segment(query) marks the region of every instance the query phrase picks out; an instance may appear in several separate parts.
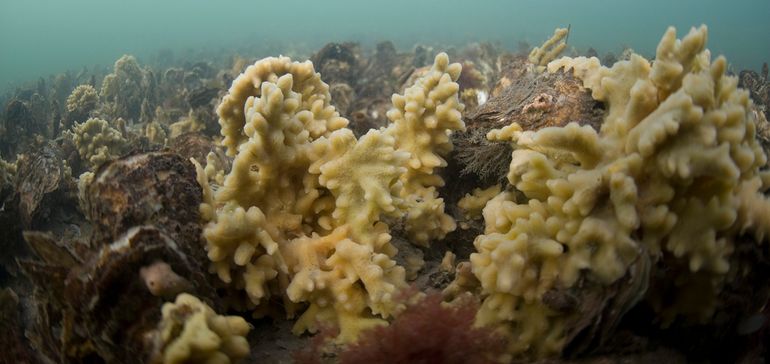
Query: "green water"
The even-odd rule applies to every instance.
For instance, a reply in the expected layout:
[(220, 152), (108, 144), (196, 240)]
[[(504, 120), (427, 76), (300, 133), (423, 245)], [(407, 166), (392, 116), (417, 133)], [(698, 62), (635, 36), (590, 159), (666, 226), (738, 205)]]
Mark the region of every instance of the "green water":
[(529, 1), (518, 0), (438, 1), (397, 0), (393, 1), (334, 0), (314, 1), (178, 0), (0, 0), (0, 90), (55, 73), (96, 65), (110, 65), (123, 54), (133, 54), (144, 60), (167, 48), (180, 55), (191, 50), (221, 51), (263, 49), (268, 45), (276, 51), (295, 48), (316, 49), (326, 42), (353, 40), (368, 45), (381, 40), (392, 40), (400, 49), (408, 49), (416, 43), (439, 45), (463, 44), (469, 41), (497, 41), (510, 49), (516, 49), (519, 40), (537, 45), (549, 36), (555, 27), (573, 25), (569, 43), (580, 50), (594, 47), (601, 54), (610, 50), (618, 54), (624, 45), (650, 56), (667, 25), (675, 25), (682, 34), (693, 25), (708, 24), (710, 31), (709, 46), (715, 54), (726, 54), (735, 69), (759, 69), (770, 57), (770, 0), (675, 0), (622, 1), (600, 0), (551, 0)]

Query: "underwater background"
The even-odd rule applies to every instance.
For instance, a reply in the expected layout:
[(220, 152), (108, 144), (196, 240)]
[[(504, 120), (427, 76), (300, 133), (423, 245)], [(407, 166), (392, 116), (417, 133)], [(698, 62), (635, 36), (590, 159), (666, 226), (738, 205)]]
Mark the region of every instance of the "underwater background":
[(509, 1), (500, 0), (474, 1), (445, 0), (439, 1), (368, 1), (346, 0), (320, 1), (173, 0), (159, 1), (74, 0), (68, 1), (31, 0), (1, 0), (0, 8), (0, 90), (6, 90), (13, 85), (47, 75), (94, 65), (110, 65), (123, 54), (132, 54), (145, 61), (163, 48), (182, 56), (193, 50), (242, 50), (246, 55), (265, 56), (272, 52), (279, 53), (298, 46), (316, 49), (328, 42), (357, 41), (369, 46), (379, 41), (390, 40), (400, 49), (408, 49), (417, 43), (457, 45), (475, 41), (498, 41), (506, 48), (515, 49), (521, 40), (536, 45), (557, 27), (572, 25), (569, 43), (580, 51), (592, 47), (600, 53), (611, 51), (619, 54), (625, 45), (644, 55), (651, 55), (663, 29), (672, 24), (682, 31), (701, 24), (709, 25), (709, 46), (713, 53), (726, 54), (735, 69), (759, 69), (770, 57), (770, 47), (766, 41), (770, 35), (770, 0), (720, 1), (716, 0), (642, 1), (569, 0)]
[(770, 359), (770, 71), (770, 0), (718, 1), (673, 0), (409, 1), (77, 0), (0, 0), (0, 363), (114, 363), (481, 364), (533, 362), (555, 364), (656, 363), (769, 363)]

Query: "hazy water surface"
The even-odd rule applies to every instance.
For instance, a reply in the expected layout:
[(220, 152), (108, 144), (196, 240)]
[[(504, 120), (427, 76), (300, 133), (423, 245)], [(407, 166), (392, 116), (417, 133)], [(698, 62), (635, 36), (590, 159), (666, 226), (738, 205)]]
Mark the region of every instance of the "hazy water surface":
[(96, 64), (109, 65), (123, 54), (135, 54), (141, 59), (167, 48), (179, 53), (189, 49), (249, 49), (271, 44), (276, 50), (299, 45), (316, 49), (326, 42), (352, 40), (368, 45), (381, 40), (391, 40), (405, 50), (416, 43), (441, 44), (460, 44), (474, 40), (498, 41), (513, 50), (521, 39), (535, 45), (547, 38), (555, 27), (573, 25), (569, 44), (582, 50), (592, 46), (601, 53), (609, 51), (619, 52), (624, 45), (650, 56), (667, 25), (677, 26), (681, 35), (694, 25), (707, 24), (710, 30), (709, 46), (714, 53), (726, 54), (735, 68), (758, 68), (770, 58), (770, 1), (766, 0), (667, 0), (628, 1), (610, 0), (525, 0), (429, 1), (405, 0), (377, 1), (349, 0), (302, 1), (190, 0), (0, 0), (0, 90), (53, 73), (79, 69)]

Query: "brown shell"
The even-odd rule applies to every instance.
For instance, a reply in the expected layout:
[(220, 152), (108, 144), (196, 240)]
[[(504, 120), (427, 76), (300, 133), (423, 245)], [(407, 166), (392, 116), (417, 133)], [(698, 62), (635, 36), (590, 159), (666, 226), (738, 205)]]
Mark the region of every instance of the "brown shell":
[(211, 138), (197, 133), (192, 132), (180, 135), (172, 140), (169, 148), (181, 156), (185, 159), (195, 158), (200, 163), (205, 164), (207, 153), (217, 150)]
[[(505, 76), (499, 81), (493, 92), (493, 96), (472, 115), (468, 115), (467, 127), (471, 129), (479, 127), (487, 130), (506, 126), (516, 122), (526, 130), (535, 130), (551, 126), (563, 126), (573, 121), (590, 125), (598, 130), (604, 115), (603, 104), (594, 100), (589, 91), (582, 87), (582, 82), (570, 74), (560, 71), (553, 73), (520, 72), (524, 64), (517, 67), (512, 65)], [(519, 62), (525, 62), (522, 58)]]
[[(563, 126), (571, 122), (590, 125), (598, 130), (603, 119), (604, 111), (603, 104), (594, 100), (588, 90), (583, 87), (581, 82), (569, 73), (559, 72), (553, 73), (533, 71), (525, 57), (501, 58), (502, 66), (502, 76), (494, 88), (490, 99), (466, 117), (466, 131), (453, 134), (456, 152), (454, 153), (455, 165), (449, 168), (457, 168), (455, 173), (476, 177), (481, 181), (476, 186), (486, 187), (500, 181), (504, 182), (510, 160), (511, 151), (509, 143), (488, 141), (486, 135), (490, 130), (504, 127), (516, 122), (526, 130), (535, 130), (552, 126)], [(471, 190), (463, 188), (460, 197)], [(466, 181), (462, 185), (475, 185)]]
[(90, 342), (95, 353), (108, 362), (135, 362), (144, 353), (148, 352), (146, 335), (154, 329), (160, 317), (160, 308), (164, 299), (152, 295), (145, 286), (139, 272), (141, 268), (159, 260), (168, 263), (176, 273), (189, 279), (195, 286), (192, 293), (204, 298), (216, 297), (213, 288), (207, 284), (206, 272), (201, 265), (201, 261), (187, 255), (175, 241), (161, 230), (152, 226), (136, 226), (130, 228), (111, 244), (105, 245), (90, 260), (70, 273), (65, 284), (65, 297), (71, 309), (72, 319), (76, 326), (72, 340), (64, 343), (63, 352), (74, 352), (74, 346), (80, 346), (83, 340)]
[(90, 221), (99, 227), (92, 238), (92, 245), (109, 244), (132, 227), (147, 224), (153, 225), (164, 231), (175, 241), (185, 246), (189, 246), (188, 252), (200, 251), (200, 231), (198, 207), (201, 202), (202, 191), (197, 182), (194, 164), (177, 154), (169, 152), (152, 152), (127, 156), (103, 165), (95, 174), (93, 181), (88, 187), (86, 201), (86, 214)]
[(47, 143), (39, 150), (21, 156), (18, 161), (16, 185), (19, 201), (19, 210), (22, 222), (25, 227), (31, 227), (34, 218), (45, 219), (47, 211), (41, 211), (41, 206), (45, 197), (57, 190), (64, 184), (65, 168), (61, 149), (53, 143)]

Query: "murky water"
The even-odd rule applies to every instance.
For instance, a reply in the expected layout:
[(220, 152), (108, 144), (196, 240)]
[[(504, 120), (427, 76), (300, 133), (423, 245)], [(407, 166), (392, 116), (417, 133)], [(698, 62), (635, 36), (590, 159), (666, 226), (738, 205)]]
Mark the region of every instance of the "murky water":
[(572, 25), (569, 43), (579, 49), (594, 48), (600, 52), (612, 51), (618, 53), (626, 46), (644, 54), (650, 54), (666, 26), (673, 25), (684, 31), (691, 26), (706, 24), (710, 27), (709, 45), (713, 52), (727, 54), (734, 67), (757, 69), (770, 58), (770, 2), (763, 0), (720, 1), (716, 0), (644, 1), (565, 0), (517, 1), (494, 0), (484, 1), (415, 1), (411, 0), (377, 1), (338, 0), (324, 1), (167, 0), (163, 1), (143, 0), (124, 1), (108, 0), (1, 0), (0, 5), (0, 89), (47, 75), (94, 65), (110, 65), (123, 54), (133, 54), (146, 61), (163, 49), (169, 49), (181, 55), (207, 49), (213, 52), (236, 49), (259, 56), (305, 47), (316, 49), (325, 42), (351, 40), (370, 45), (377, 40), (392, 40), (398, 47), (407, 49), (417, 43), (432, 44), (461, 44), (471, 40), (498, 41), (513, 50), (521, 40), (537, 45), (557, 27)]

